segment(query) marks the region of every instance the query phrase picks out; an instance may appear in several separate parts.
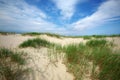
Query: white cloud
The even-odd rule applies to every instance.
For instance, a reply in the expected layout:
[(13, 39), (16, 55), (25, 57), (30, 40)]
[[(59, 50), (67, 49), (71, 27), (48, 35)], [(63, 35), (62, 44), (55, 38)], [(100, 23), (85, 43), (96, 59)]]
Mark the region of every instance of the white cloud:
[(49, 17), (39, 9), (36, 7), (28, 4), (23, 0), (0, 0), (0, 30), (15, 31), (35, 31), (42, 32), (46, 31), (50, 32), (54, 32), (58, 33), (59, 32), (63, 32), (61, 31), (66, 29), (63, 28), (58, 28), (58, 26), (51, 22), (46, 21), (46, 19)]
[(117, 17), (120, 17), (120, 9), (119, 4), (120, 6), (120, 0), (107, 0), (107, 1), (103, 3), (99, 6), (97, 11), (91, 15), (86, 17), (82, 19), (77, 21), (78, 22), (74, 22), (74, 23), (70, 25), (74, 28), (72, 29), (78, 30), (82, 30), (87, 28), (96, 27), (94, 26), (99, 26), (112, 20), (115, 20), (120, 19), (120, 18)]
[(75, 7), (77, 3), (81, 1), (82, 2), (84, 0), (67, 0), (69, 1), (63, 0), (51, 0), (56, 4), (57, 8), (61, 10), (61, 14), (63, 17), (61, 18), (66, 19), (68, 19), (72, 17), (75, 11)]

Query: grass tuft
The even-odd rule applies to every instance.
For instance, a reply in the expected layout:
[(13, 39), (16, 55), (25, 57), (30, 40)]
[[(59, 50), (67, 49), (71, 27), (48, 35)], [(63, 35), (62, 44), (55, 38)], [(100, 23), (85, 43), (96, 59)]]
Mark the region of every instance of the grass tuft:
[(82, 80), (83, 77), (87, 69), (88, 59), (86, 59), (87, 56), (85, 54), (85, 49), (86, 49), (85, 45), (81, 44), (75, 45), (77, 44), (70, 44), (70, 45), (63, 47), (64, 52), (66, 53), (67, 63), (66, 64), (69, 70), (69, 71), (73, 73), (76, 79), (77, 80)]
[(86, 45), (80, 44), (73, 44), (63, 47), (63, 50), (66, 54), (66, 66), (68, 67), (68, 71), (72, 72), (74, 74), (75, 78), (75, 80), (83, 80), (83, 79), (86, 74), (87, 71), (88, 73), (89, 67), (88, 69), (89, 65), (89, 61), (90, 62), (94, 63), (90, 66), (93, 66), (91, 72), (92, 70), (91, 77), (94, 80), (119, 80), (120, 72), (120, 53), (116, 53), (112, 51), (111, 47), (108, 46), (110, 45), (106, 40), (100, 39), (102, 40), (91, 40), (86, 43)]
[(25, 40), (22, 44), (21, 43), (19, 47), (23, 47), (21, 48), (28, 47), (32, 47), (36, 48), (41, 47), (48, 47), (53, 46), (55, 45), (43, 39), (39, 38), (34, 38), (36, 39), (30, 39), (26, 41)]
[(25, 68), (24, 70), (23, 67), (25, 64), (25, 56), (24, 58), (22, 52), (16, 52), (8, 49), (2, 48), (0, 48), (0, 80), (18, 80), (16, 79), (20, 76), (23, 77), (25, 73), (26, 74), (27, 73)]
[(102, 47), (106, 46), (107, 42), (107, 41), (103, 39), (101, 40), (91, 40), (86, 43), (87, 46), (94, 47)]
[(57, 34), (53, 33), (39, 33), (35, 32), (31, 32), (29, 33), (25, 33), (21, 35), (26, 35), (35, 36), (44, 35), (44, 34), (52, 37), (61, 38), (62, 35)]
[(83, 36), (83, 39), (87, 40), (85, 39), (91, 39), (93, 37), (91, 36)]

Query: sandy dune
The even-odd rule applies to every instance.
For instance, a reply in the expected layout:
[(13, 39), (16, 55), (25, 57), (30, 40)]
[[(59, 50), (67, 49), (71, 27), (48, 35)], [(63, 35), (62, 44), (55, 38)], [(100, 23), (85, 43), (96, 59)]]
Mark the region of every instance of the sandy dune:
[(114, 43), (114, 47), (113, 50), (118, 50), (119, 52), (120, 48), (120, 37), (116, 37), (112, 38), (111, 37), (107, 37), (106, 40), (107, 40)]
[(82, 38), (58, 38), (52, 37), (45, 35), (41, 35), (40, 37), (49, 41), (52, 42), (59, 44), (63, 45), (62, 46), (70, 44), (77, 44), (81, 42), (84, 43), (87, 41)]
[(17, 48), (19, 45), (20, 44), (24, 41), (28, 39), (30, 39), (34, 37), (28, 36), (25, 37), (19, 34), (14, 34), (16, 35), (0, 35), (0, 47), (11, 48)]
[(17, 50), (26, 52), (28, 57), (30, 58), (27, 61), (27, 67), (32, 69), (32, 71), (29, 75), (29, 76), (26, 77), (25, 80), (73, 80), (74, 78), (74, 76), (70, 73), (67, 72), (67, 69), (65, 65), (63, 64), (62, 57), (58, 58), (56, 58), (51, 55), (49, 55), (53, 52), (46, 48), (37, 49), (31, 48), (20, 49), (18, 48), (19, 44), (28, 39), (35, 38), (33, 37), (28, 36), (14, 35), (0, 35), (0, 47), (10, 48), (13, 49), (13, 48), (15, 49), (16, 48)]
[[(47, 48), (33, 49), (35, 48), (26, 48), (22, 49), (18, 48), (19, 44), (28, 39), (31, 39), (36, 37), (28, 36), (23, 36), (19, 34), (15, 34), (17, 35), (0, 35), (0, 47), (10, 48), (13, 49), (13, 48), (18, 50), (26, 52), (28, 57), (30, 58), (27, 60), (27, 64), (28, 63), (26, 67), (31, 68), (32, 70), (32, 72), (28, 75), (30, 76), (27, 76), (25, 80), (74, 80), (74, 75), (73, 77), (72, 73), (68, 73), (67, 70), (66, 66), (63, 63), (63, 59), (64, 55), (61, 53), (59, 56), (61, 57), (56, 57), (51, 54), (51, 53), (55, 52)], [(40, 36), (36, 36), (44, 39), (45, 39), (51, 42), (58, 43), (56, 44), (61, 44), (62, 46), (70, 44), (75, 43), (77, 44), (81, 42), (85, 43), (87, 41), (81, 38), (59, 38), (61, 39), (53, 37), (51, 37), (46, 35), (42, 35)], [(117, 45), (117, 49), (120, 50), (120, 37), (116, 37), (112, 38), (105, 38), (110, 41), (114, 41), (114, 44)], [(90, 80), (89, 78), (85, 78), (85, 80)], [(56, 52), (55, 54), (57, 54)]]

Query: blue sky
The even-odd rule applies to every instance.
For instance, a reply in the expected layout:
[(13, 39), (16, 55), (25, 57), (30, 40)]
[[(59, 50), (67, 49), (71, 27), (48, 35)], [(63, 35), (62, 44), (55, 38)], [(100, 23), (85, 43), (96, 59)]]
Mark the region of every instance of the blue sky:
[(119, 4), (120, 6), (120, 0), (67, 0), (69, 1), (65, 0), (0, 0), (0, 31), (27, 32), (49, 32), (61, 34), (70, 35), (84, 35), (103, 34), (120, 34), (120, 9)]

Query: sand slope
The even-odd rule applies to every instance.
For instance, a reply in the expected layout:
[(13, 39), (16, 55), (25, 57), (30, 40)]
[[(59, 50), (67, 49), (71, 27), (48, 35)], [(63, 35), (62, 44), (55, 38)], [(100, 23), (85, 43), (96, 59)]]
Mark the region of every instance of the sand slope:
[[(12, 49), (16, 49), (20, 51), (23, 51), (27, 53), (28, 60), (27, 61), (27, 65), (26, 67), (30, 68), (32, 70), (30, 74), (28, 75), (30, 76), (26, 76), (25, 80), (73, 80), (74, 78), (74, 76), (70, 73), (67, 72), (67, 68), (66, 67), (63, 63), (62, 58), (54, 58), (51, 54), (51, 57), (49, 54), (50, 50), (46, 48), (35, 49), (33, 48), (28, 48), (20, 49), (18, 48), (19, 44), (28, 39), (35, 38), (35, 37), (26, 36), (16, 35), (0, 35), (0, 47), (10, 48)], [(51, 52), (52, 54), (52, 51)]]
[[(29, 57), (27, 61), (27, 66), (25, 67), (31, 68), (32, 71), (31, 72), (28, 76), (26, 76), (25, 80), (74, 80), (74, 75), (73, 77), (72, 73), (68, 73), (67, 70), (66, 66), (63, 64), (63, 60), (64, 54), (61, 53), (59, 56), (59, 57), (52, 56), (54, 55), (50, 54), (55, 52), (47, 48), (42, 48), (38, 49), (32, 48), (26, 48), (22, 49), (18, 48), (19, 44), (28, 39), (31, 39), (36, 37), (28, 36), (23, 36), (19, 34), (16, 35), (0, 35), (0, 47), (10, 48), (13, 49), (17, 49), (17, 50), (26, 52), (28, 57)], [(51, 37), (46, 35), (42, 35), (40, 36), (36, 36), (44, 39), (45, 39), (51, 42), (58, 43), (56, 44), (61, 44), (62, 46), (74, 43), (77, 44), (81, 42), (86, 43), (84, 42), (88, 41), (81, 38), (59, 38)], [(105, 38), (110, 41), (114, 41), (114, 44), (117, 45), (116, 49), (120, 50), (120, 37), (116, 37), (112, 38)], [(84, 80), (92, 80), (89, 78), (84, 78)], [(57, 54), (56, 52), (55, 54)]]

